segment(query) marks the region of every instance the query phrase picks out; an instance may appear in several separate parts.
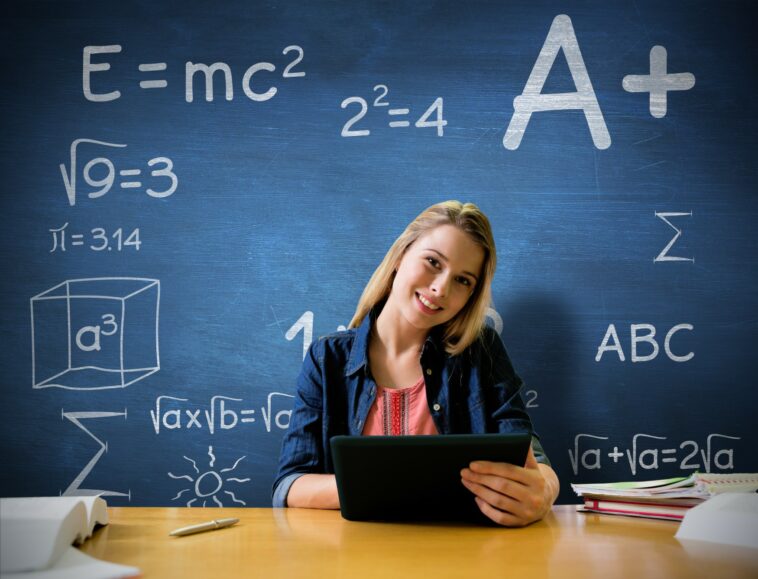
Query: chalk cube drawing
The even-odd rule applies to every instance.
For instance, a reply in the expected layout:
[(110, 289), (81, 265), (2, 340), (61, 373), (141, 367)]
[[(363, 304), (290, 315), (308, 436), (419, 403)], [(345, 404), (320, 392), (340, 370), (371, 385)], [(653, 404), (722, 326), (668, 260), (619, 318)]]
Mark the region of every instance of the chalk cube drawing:
[(33, 388), (57, 387), (75, 390), (95, 390), (126, 387), (160, 370), (159, 351), (159, 322), (160, 282), (156, 279), (125, 277), (107, 277), (67, 280), (31, 298), (32, 354), (32, 368)]

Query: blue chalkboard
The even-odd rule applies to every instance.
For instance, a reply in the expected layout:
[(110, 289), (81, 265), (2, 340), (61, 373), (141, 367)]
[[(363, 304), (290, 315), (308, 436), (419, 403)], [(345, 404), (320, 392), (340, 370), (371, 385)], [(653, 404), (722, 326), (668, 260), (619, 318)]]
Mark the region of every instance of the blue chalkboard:
[(755, 42), (747, 2), (366, 2), (207, 3), (106, 2), (10, 2), (0, 24), (3, 189), (0, 233), (1, 375), (0, 433), (3, 443), (0, 495), (72, 494), (100, 490), (116, 505), (266, 506), (303, 352), (312, 340), (349, 322), (364, 284), (396, 236), (423, 208), (449, 197), (476, 203), (491, 217), (499, 253), (491, 318), (527, 387), (525, 395), (536, 428), (563, 484), (560, 501), (573, 501), (568, 482), (656, 478), (697, 471), (758, 471), (754, 361), (758, 333), (756, 279)]

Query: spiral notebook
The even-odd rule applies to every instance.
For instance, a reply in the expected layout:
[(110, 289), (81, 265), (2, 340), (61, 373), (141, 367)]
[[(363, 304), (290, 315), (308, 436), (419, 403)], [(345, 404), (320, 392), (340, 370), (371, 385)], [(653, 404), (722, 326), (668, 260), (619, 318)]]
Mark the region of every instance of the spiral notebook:
[(658, 480), (588, 484), (571, 484), (573, 490), (580, 496), (662, 499), (685, 498), (706, 499), (723, 492), (756, 492), (758, 488), (758, 473), (702, 473), (696, 472), (689, 476)]

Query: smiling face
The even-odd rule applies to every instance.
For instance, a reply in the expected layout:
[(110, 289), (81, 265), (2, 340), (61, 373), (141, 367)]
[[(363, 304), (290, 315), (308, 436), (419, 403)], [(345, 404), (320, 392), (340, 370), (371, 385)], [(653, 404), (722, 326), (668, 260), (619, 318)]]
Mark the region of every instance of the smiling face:
[(483, 248), (472, 240), (469, 235), (452, 225), (441, 225), (423, 234), (409, 247), (400, 261), (390, 294), (385, 306), (398, 312), (407, 323), (419, 330), (427, 330), (451, 320), (461, 311), (468, 301), (481, 277), (485, 254)]

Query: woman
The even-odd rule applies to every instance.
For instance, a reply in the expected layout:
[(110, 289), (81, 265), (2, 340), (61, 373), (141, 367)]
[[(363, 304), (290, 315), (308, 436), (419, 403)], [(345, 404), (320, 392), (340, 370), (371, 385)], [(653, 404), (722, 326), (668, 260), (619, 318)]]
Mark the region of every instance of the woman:
[(474, 204), (449, 201), (433, 205), (420, 214), (394, 243), (364, 289), (348, 331), (325, 336), (312, 344), (302, 366), (289, 430), (285, 436), (274, 491), (274, 506), (340, 508), (329, 448), (329, 438), (339, 434), (423, 434), (532, 432), (532, 444), (524, 467), (477, 460), (461, 471), (461, 483), (472, 492), (481, 513), (503, 526), (523, 526), (542, 518), (550, 509), (560, 490), (558, 480), (534, 433), (520, 393), (523, 383), (514, 371), (499, 336), (485, 322), (485, 313), (491, 302), (491, 286), (496, 264), (495, 244), (487, 217)]

